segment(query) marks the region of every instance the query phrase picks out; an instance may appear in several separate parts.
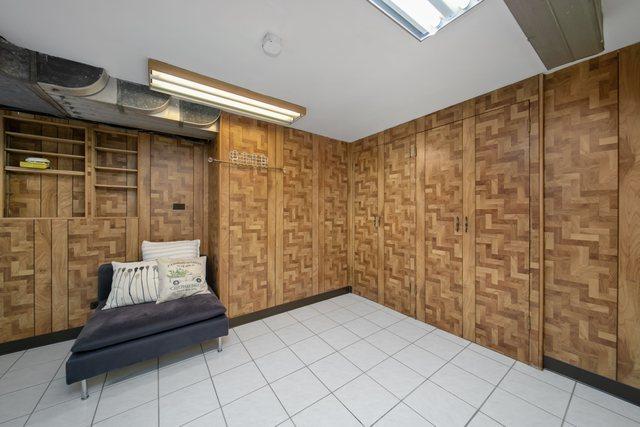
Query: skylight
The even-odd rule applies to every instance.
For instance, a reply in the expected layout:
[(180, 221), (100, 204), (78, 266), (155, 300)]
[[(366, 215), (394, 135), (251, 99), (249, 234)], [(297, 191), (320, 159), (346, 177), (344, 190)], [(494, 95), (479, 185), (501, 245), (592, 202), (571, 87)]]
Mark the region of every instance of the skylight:
[(384, 13), (399, 24), (420, 41), (434, 34), (440, 29), (450, 22), (464, 13), (482, 1), (483, 0), (368, 0)]

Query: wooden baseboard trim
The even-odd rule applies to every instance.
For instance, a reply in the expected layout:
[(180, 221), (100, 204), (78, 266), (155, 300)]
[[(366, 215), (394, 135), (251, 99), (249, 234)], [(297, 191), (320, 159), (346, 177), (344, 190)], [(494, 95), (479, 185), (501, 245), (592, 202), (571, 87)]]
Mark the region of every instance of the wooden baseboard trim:
[(545, 356), (543, 360), (544, 364), (544, 368), (571, 378), (596, 388), (627, 401), (636, 405), (640, 405), (640, 389), (616, 381), (596, 374), (552, 358)]
[(2, 355), (47, 345), (68, 340), (75, 339), (79, 334), (82, 328), (78, 327), (61, 331), (36, 336), (0, 344), (0, 355)]
[(350, 285), (342, 288), (323, 293), (295, 301), (290, 302), (272, 307), (252, 313), (236, 317), (230, 319), (230, 327), (236, 327), (244, 324), (263, 319), (267, 317), (282, 313), (293, 309), (298, 308), (335, 297), (341, 295), (351, 293), (352, 289)]

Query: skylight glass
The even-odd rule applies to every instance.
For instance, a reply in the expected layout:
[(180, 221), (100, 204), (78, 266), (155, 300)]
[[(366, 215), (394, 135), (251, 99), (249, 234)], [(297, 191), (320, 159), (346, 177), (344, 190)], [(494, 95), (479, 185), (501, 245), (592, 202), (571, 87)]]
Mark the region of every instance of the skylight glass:
[(368, 0), (374, 5), (404, 28), (420, 41), (435, 33), (444, 26), (470, 9), (483, 0)]

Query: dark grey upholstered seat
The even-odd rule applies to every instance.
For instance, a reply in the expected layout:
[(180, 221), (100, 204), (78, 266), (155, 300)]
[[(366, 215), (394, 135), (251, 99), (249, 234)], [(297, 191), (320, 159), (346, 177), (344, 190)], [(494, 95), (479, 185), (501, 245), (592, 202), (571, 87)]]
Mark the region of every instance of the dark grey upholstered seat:
[(105, 310), (101, 310), (111, 289), (112, 268), (110, 263), (100, 266), (98, 283), (99, 289), (98, 296), (100, 303), (97, 310), (86, 323), (71, 350), (72, 354), (66, 365), (66, 383), (70, 384), (112, 370), (175, 351), (188, 346), (224, 336), (228, 334), (228, 321), (225, 308), (214, 293), (193, 296), (160, 304), (148, 303)]

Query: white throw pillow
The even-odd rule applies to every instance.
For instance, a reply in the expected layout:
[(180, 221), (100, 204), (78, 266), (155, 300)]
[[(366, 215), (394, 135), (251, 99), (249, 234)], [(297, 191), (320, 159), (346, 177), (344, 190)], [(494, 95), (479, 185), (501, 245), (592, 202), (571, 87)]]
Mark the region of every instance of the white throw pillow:
[(160, 278), (159, 283), (157, 304), (177, 299), (199, 294), (209, 293), (208, 286), (206, 282), (206, 256), (189, 259), (170, 259), (162, 258), (157, 260)]
[(192, 240), (188, 241), (156, 242), (143, 241), (141, 247), (143, 260), (146, 261), (155, 260), (160, 258), (185, 259), (196, 258), (200, 256), (200, 240)]
[(111, 290), (103, 310), (137, 304), (156, 301), (158, 296), (159, 273), (156, 261), (144, 261), (142, 262), (134, 262), (128, 263), (112, 262), (113, 269), (113, 273)]

